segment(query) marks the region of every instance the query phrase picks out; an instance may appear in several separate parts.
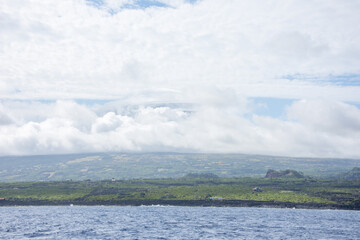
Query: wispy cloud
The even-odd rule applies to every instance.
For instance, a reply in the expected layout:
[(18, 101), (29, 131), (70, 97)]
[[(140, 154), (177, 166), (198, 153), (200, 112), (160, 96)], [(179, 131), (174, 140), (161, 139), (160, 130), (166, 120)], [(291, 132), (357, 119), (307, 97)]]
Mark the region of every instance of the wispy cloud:
[[(360, 102), (359, 94), (354, 94), (353, 88), (359, 91), (359, 86), (356, 82), (348, 88), (345, 80), (334, 85), (327, 80), (333, 76), (359, 76), (360, 55), (358, 17), (357, 11), (359, 7), (357, 1), (349, 1), (345, 3), (337, 1), (290, 1), (285, 2), (273, 1), (232, 1), (222, 2), (206, 0), (191, 4), (186, 1), (176, 1), (176, 8), (158, 8), (124, 9), (114, 14), (109, 14), (100, 7), (94, 7), (83, 1), (38, 2), (34, 1), (22, 2), (12, 1), (2, 4), (1, 13), (1, 54), (0, 59), (1, 95), (6, 98), (18, 99), (99, 98), (117, 98), (134, 91), (169, 89), (180, 91), (196, 88), (200, 90), (205, 86), (236, 89), (241, 93), (249, 91), (251, 95), (268, 97), (272, 91), (272, 97), (277, 97), (279, 88), (285, 87), (287, 90), (278, 95), (292, 97), (288, 90), (296, 91), (304, 85), (307, 90), (303, 97), (318, 97), (319, 89), (332, 92), (340, 91), (339, 95), (331, 97), (340, 100), (350, 100)], [(154, 2), (152, 1), (127, 1), (96, 1), (101, 5), (115, 7), (130, 3), (137, 4)], [(309, 76), (313, 78), (300, 78), (295, 81), (290, 81), (283, 76)]]

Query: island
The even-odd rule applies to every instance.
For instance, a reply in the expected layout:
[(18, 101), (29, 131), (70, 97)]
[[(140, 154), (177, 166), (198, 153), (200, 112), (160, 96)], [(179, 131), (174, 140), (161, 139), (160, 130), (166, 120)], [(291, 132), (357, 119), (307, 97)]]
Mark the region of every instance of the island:
[(285, 170), (281, 171), (269, 170), (265, 177), (259, 178), (244, 177), (234, 178), (221, 178), (214, 174), (188, 174), (181, 178), (147, 179), (141, 179), (123, 180), (113, 179), (97, 181), (88, 180), (80, 181), (48, 181), (26, 182), (0, 183), (0, 206), (31, 205), (117, 205), (121, 206), (128, 205), (134, 206), (147, 205), (201, 206), (236, 207), (265, 207), (288, 208), (337, 209), (360, 210), (360, 180), (352, 178), (341, 177), (324, 179), (318, 179), (305, 176), (298, 172)]

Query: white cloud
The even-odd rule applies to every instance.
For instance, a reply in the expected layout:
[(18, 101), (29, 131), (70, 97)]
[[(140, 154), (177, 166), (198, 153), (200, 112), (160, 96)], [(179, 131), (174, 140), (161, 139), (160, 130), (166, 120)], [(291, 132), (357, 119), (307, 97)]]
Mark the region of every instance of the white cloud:
[[(107, 1), (98, 8), (84, 0), (44, 1), (13, 1), (3, 1), (0, 9), (0, 154), (23, 154), (98, 151), (159, 151), (166, 150), (263, 153), (280, 155), (360, 157), (356, 144), (359, 137), (359, 109), (343, 102), (360, 102), (359, 84), (346, 85), (347, 77), (339, 84), (332, 83), (329, 78), (338, 76), (360, 76), (360, 2), (355, 0), (343, 1), (296, 0), (232, 1), (203, 0), (191, 5), (188, 1), (158, 1), (171, 6), (166, 8), (157, 7), (130, 9), (123, 7), (136, 2), (131, 0)], [(252, 114), (246, 97), (270, 97), (308, 100), (295, 102), (288, 110), (287, 120), (255, 115), (252, 120), (244, 117)], [(102, 99), (115, 100), (102, 105), (80, 105), (71, 99)]]
[[(165, 89), (183, 92), (193, 88), (199, 91), (205, 86), (213, 86), (221, 89), (232, 88), (240, 93), (247, 92), (253, 96), (291, 97), (291, 91), (296, 91), (306, 85), (307, 91), (297, 91), (301, 98), (315, 98), (328, 90), (343, 93), (330, 95), (333, 100), (360, 101), (358, 94), (354, 94), (354, 88), (359, 92), (359, 87), (350, 87), (322, 84), (319, 79), (326, 78), (330, 75), (359, 74), (360, 48), (359, 5), (358, 1), (341, 2), (337, 1), (218, 1), (206, 0), (191, 4), (184, 1), (175, 1), (172, 8), (123, 9), (112, 15), (102, 8), (97, 8), (79, 0), (68, 1), (11, 1), (3, 3), (0, 10), (1, 31), (0, 40), (1, 46), (0, 53), (0, 91), (3, 97), (14, 99), (29, 99), (118, 98), (129, 93)], [(280, 80), (285, 75), (296, 74), (314, 76), (318, 81), (304, 80), (292, 81)], [(131, 1), (105, 1), (104, 6), (116, 9)]]
[[(324, 157), (360, 157), (360, 151), (357, 145), (360, 138), (360, 126), (357, 121), (360, 115), (360, 109), (345, 103), (320, 100), (301, 100), (293, 103), (288, 109), (288, 118), (282, 120), (264, 116), (253, 115), (252, 120), (243, 116), (248, 111), (235, 102), (231, 105), (207, 104), (194, 106), (191, 112), (176, 106), (170, 107), (133, 106), (132, 111), (117, 110), (103, 113), (99, 107), (81, 105), (70, 101), (59, 101), (55, 103), (43, 103), (44, 106), (51, 105), (54, 110), (47, 113), (47, 117), (37, 116), (39, 103), (17, 104), (10, 102), (2, 102), (2, 111), (16, 117), (15, 121), (0, 126), (0, 154), (38, 154), (84, 152), (115, 151), (180, 151), (271, 154), (276, 155)], [(30, 117), (25, 110), (23, 116), (19, 115), (24, 107), (35, 113)]]
[(288, 111), (288, 115), (290, 119), (296, 120), (303, 124), (312, 128), (316, 132), (323, 132), (327, 134), (337, 134), (345, 136), (348, 134), (351, 136), (353, 135), (360, 134), (360, 111), (357, 107), (340, 102), (331, 102), (322, 100), (314, 101), (310, 101), (302, 100), (294, 103)]
[(12, 122), (11, 118), (4, 113), (0, 111), (0, 125), (4, 125), (11, 124)]
[(121, 116), (117, 115), (113, 112), (109, 112), (102, 117), (98, 118), (92, 126), (91, 132), (97, 133), (102, 132), (108, 132), (116, 129), (121, 126), (122, 123)]

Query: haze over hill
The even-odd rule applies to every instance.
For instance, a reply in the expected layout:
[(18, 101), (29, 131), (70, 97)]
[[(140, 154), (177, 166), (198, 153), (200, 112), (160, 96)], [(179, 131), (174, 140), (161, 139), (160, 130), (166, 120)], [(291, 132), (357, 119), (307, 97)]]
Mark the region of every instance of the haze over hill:
[(0, 181), (28, 181), (75, 180), (82, 180), (89, 179), (93, 180), (104, 179), (163, 178), (175, 178), (182, 177), (189, 173), (210, 173), (215, 174), (221, 177), (242, 177), (249, 176), (264, 177), (268, 169), (294, 169), (302, 172), (306, 175), (322, 177), (333, 176), (348, 171), (354, 167), (360, 165), (360, 161), (355, 159), (337, 159), (303, 158), (282, 157), (257, 155), (231, 154), (155, 153), (93, 153), (91, 154), (49, 155), (33, 156), (16, 156), (0, 157)]

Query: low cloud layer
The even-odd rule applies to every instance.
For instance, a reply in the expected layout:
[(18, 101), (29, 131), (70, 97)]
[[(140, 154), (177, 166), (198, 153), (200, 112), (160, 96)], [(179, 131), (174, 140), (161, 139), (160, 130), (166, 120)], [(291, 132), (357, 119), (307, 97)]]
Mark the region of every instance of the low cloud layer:
[(28, 102), (17, 102), (9, 101), (1, 103), (0, 108), (1, 123), (0, 128), (0, 155), (17, 154), (39, 154), (85, 152), (120, 151), (165, 151), (196, 152), (249, 153), (296, 156), (329, 157), (347, 157), (360, 158), (360, 150), (358, 146), (360, 136), (360, 110), (354, 106), (340, 102), (329, 102), (321, 100), (300, 100), (287, 107), (286, 118), (282, 120), (266, 116), (248, 115), (246, 108), (249, 104), (239, 104), (227, 105), (221, 104), (189, 106), (178, 105), (160, 106), (144, 106), (134, 105), (130, 108), (117, 102), (110, 102), (104, 105), (94, 105), (90, 106), (82, 105), (72, 101), (59, 101), (50, 103)]

